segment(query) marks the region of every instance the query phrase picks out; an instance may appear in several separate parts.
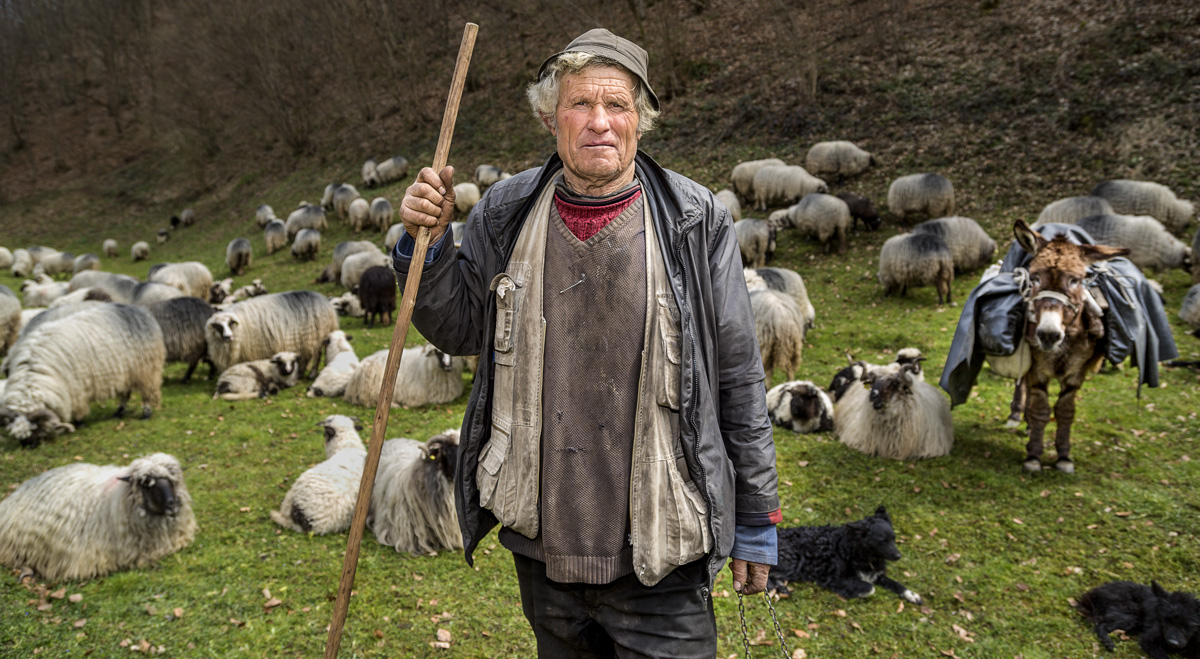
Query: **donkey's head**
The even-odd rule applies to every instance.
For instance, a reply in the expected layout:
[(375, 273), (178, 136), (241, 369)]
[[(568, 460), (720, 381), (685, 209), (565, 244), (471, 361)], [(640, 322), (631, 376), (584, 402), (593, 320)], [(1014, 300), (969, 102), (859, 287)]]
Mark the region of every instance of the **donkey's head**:
[(1097, 245), (1077, 245), (1069, 242), (1064, 235), (1048, 240), (1019, 219), (1014, 226), (1014, 234), (1018, 243), (1033, 257), (1027, 267), (1031, 288), (1028, 299), (1029, 307), (1026, 338), (1033, 347), (1046, 351), (1056, 350), (1062, 346), (1070, 328), (1082, 329), (1086, 287), (1084, 283), (1089, 264), (1128, 254), (1128, 248)]

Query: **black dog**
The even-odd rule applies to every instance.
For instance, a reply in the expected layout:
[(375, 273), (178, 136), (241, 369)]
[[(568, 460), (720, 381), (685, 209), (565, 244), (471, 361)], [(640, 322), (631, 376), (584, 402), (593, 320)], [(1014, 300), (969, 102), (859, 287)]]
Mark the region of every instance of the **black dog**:
[(901, 584), (886, 576), (886, 562), (901, 559), (890, 518), (882, 504), (871, 517), (841, 526), (778, 528), (778, 566), (771, 570), (767, 587), (783, 598), (789, 594), (786, 584), (793, 581), (810, 581), (845, 598), (865, 597), (874, 594), (875, 584), (884, 587), (911, 603), (923, 604), (921, 597)]
[(1077, 607), (1079, 612), (1094, 625), (1094, 629), (1101, 642), (1110, 652), (1116, 648), (1108, 634), (1119, 629), (1130, 635), (1140, 635), (1140, 645), (1143, 652), (1152, 659), (1166, 659), (1171, 653), (1194, 659), (1200, 658), (1200, 606), (1194, 596), (1182, 591), (1169, 593), (1153, 580), (1149, 586), (1127, 581), (1113, 581), (1086, 592), (1079, 599)]

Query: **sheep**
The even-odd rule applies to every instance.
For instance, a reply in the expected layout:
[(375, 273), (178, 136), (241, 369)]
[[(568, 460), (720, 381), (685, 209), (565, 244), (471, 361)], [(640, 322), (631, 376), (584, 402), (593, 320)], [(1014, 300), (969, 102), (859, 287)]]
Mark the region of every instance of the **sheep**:
[(208, 356), (218, 371), (222, 372), (237, 363), (268, 358), (279, 352), (288, 351), (297, 353), (301, 372), (311, 363), (310, 380), (318, 373), (323, 339), (338, 328), (337, 315), (329, 301), (319, 293), (302, 290), (264, 295), (239, 302), (224, 311), (216, 313), (207, 321), (205, 328)]
[(728, 189), (723, 189), (716, 193), (716, 198), (727, 207), (732, 221), (736, 223), (742, 219), (741, 206), (736, 193)]
[(223, 303), (232, 293), (233, 278), (226, 278), (216, 282), (211, 286), (208, 298), (208, 303), (215, 304)]
[(499, 167), (487, 164), (482, 164), (477, 166), (474, 174), (473, 181), (482, 192), (499, 181), (511, 178), (511, 174), (506, 173)]
[(56, 282), (44, 274), (38, 276), (37, 281), (27, 280), (20, 286), (23, 294), (23, 307), (45, 307), (55, 300), (69, 293), (69, 284), (65, 282)]
[(196, 214), (192, 208), (185, 208), (179, 215), (181, 226), (192, 226), (196, 220)]
[(789, 206), (795, 204), (808, 194), (815, 193), (828, 193), (828, 186), (824, 181), (808, 173), (802, 166), (767, 166), (760, 169), (754, 176), (753, 183), (755, 206), (759, 211), (765, 211), (770, 207)]
[(767, 166), (785, 166), (784, 161), (773, 158), (741, 162), (735, 166), (731, 172), (730, 178), (735, 192), (740, 199), (749, 202), (754, 201), (754, 191), (753, 180), (759, 170)]
[(371, 201), (369, 209), (369, 221), (368, 225), (374, 230), (382, 232), (386, 231), (390, 226), (395, 213), (392, 205), (390, 201), (383, 197), (377, 197)]
[[(333, 210), (333, 199), (334, 193), (341, 183), (330, 183), (325, 188), (319, 205), (323, 210), (328, 211)], [(300, 207), (307, 205), (307, 202), (301, 202)]]
[(10, 433), (24, 445), (35, 446), (45, 438), (76, 430), (73, 421), (85, 419), (91, 403), (116, 397), (120, 400), (116, 416), (123, 416), (131, 393), (136, 391), (142, 398), (143, 418), (148, 418), (161, 403), (161, 387), (165, 350), (162, 333), (157, 323), (146, 310), (134, 306), (112, 303), (87, 303), (94, 305), (63, 318), (43, 323), (18, 341), (8, 360), (8, 385), (0, 417)]
[(789, 381), (773, 387), (767, 392), (766, 401), (769, 417), (772, 423), (779, 427), (788, 428), (797, 433), (827, 432), (833, 430), (833, 418), (834, 408), (829, 396), (811, 381)]
[(948, 456), (953, 446), (953, 424), (948, 401), (937, 388), (917, 377), (915, 371), (920, 368), (911, 364), (892, 364), (888, 366), (865, 370), (861, 380), (864, 387), (851, 387), (840, 400), (835, 410), (834, 425), (839, 439), (843, 444), (867, 454), (902, 460)]
[(272, 219), (264, 229), (264, 240), (267, 254), (269, 255), (283, 248), (287, 245), (287, 235), (285, 225), (283, 222), (277, 219)]
[(368, 269), (378, 266), (390, 266), (391, 260), (377, 249), (355, 253), (347, 257), (342, 265), (340, 276), (340, 283), (348, 290), (353, 291), (360, 281), (363, 275)]
[(360, 172), (364, 185), (368, 188), (376, 187), (377, 182), (377, 171), (378, 163), (372, 158), (368, 158), (361, 167)]
[(335, 188), (333, 194), (333, 208), (339, 219), (345, 220), (349, 217), (351, 202), (362, 197), (355, 187), (347, 183), (343, 183)]
[(1135, 216), (1125, 215), (1098, 215), (1081, 219), (1076, 224), (1088, 233), (1096, 244), (1125, 247), (1130, 250), (1127, 258), (1141, 269), (1148, 269), (1158, 272), (1162, 270), (1179, 268), (1190, 271), (1192, 265), (1191, 251), (1188, 246), (1169, 232), (1158, 220), (1148, 215)]
[(169, 241), (170, 235), (169, 230), (164, 228), (160, 228), (157, 232), (156, 239), (158, 244), (164, 244)]
[(183, 296), (147, 305), (146, 309), (159, 325), (163, 335), (164, 341), (166, 362), (181, 362), (189, 365), (182, 379), (183, 384), (188, 384), (199, 362), (205, 361), (209, 368), (208, 379), (212, 379), (216, 371), (212, 362), (208, 359), (205, 327), (208, 320), (214, 313), (214, 309), (207, 303), (197, 298)]
[(338, 315), (357, 318), (361, 318), (365, 316), (365, 312), (358, 296), (352, 292), (348, 292), (340, 296), (329, 298)]
[(69, 252), (60, 252), (54, 251), (47, 254), (43, 254), (40, 258), (39, 262), (35, 266), (34, 274), (36, 275), (39, 267), (46, 274), (52, 276), (65, 273), (72, 273), (75, 261), (75, 255)]
[(932, 234), (902, 233), (887, 239), (880, 250), (880, 261), (878, 280), (885, 290), (885, 297), (895, 293), (905, 296), (909, 287), (935, 286), (937, 291), (939, 304), (951, 303), (951, 290), (954, 274), (954, 264), (952, 255), (942, 238)]
[(262, 204), (257, 208), (255, 217), (258, 228), (263, 228), (273, 221), (277, 220), (275, 213), (272, 207), (266, 204)]
[(815, 143), (809, 150), (805, 159), (805, 167), (815, 175), (820, 176), (831, 174), (843, 179), (859, 175), (877, 163), (873, 155), (849, 141), (828, 141)]
[(177, 288), (186, 295), (203, 299), (208, 299), (209, 292), (213, 282), (213, 277), (210, 270), (202, 263), (195, 261), (161, 264), (150, 271), (147, 276), (147, 281), (162, 283)]
[(131, 246), (131, 260), (136, 262), (137, 261), (144, 260), (149, 257), (150, 249), (148, 243), (144, 241), (138, 241)]
[(350, 342), (352, 338), (343, 331), (337, 329), (324, 339), (326, 365), (306, 391), (306, 397), (342, 397), (350, 378), (359, 365), (359, 360)]
[(6, 286), (0, 285), (0, 354), (5, 354), (16, 343), (21, 327), (21, 317), (22, 305), (13, 292)]
[(953, 185), (947, 178), (935, 173), (923, 173), (899, 177), (892, 182), (888, 190), (887, 201), (890, 212), (906, 225), (910, 216), (924, 214), (931, 218), (949, 216), (953, 214), (955, 206)]
[(8, 249), (4, 247), (0, 247), (0, 269), (7, 269), (12, 267), (14, 258), (12, 252)]
[(134, 290), (138, 283), (137, 279), (127, 275), (117, 274), (100, 271), (83, 271), (73, 276), (69, 284), (68, 290), (72, 292), (85, 288), (98, 288), (103, 290), (111, 297), (113, 301), (127, 304), (132, 302)]
[(249, 240), (242, 238), (236, 238), (227, 245), (225, 262), (230, 271), (239, 276), (243, 275), (246, 268), (250, 267), (252, 263), (252, 259), (251, 246)]
[(261, 279), (255, 278), (250, 284), (246, 284), (230, 293), (224, 301), (228, 303), (232, 303), (250, 298), (268, 294), (269, 292), (263, 283)]
[(334, 270), (334, 265), (330, 264), (325, 266), (320, 275), (314, 279), (312, 283), (331, 283), (337, 281), (333, 274)]
[(364, 184), (369, 188), (385, 185), (401, 180), (407, 175), (408, 163), (403, 156), (394, 156), (377, 165), (373, 159), (369, 159), (363, 164), (361, 172)]
[(466, 216), (480, 199), (481, 195), (480, 188), (473, 183), (465, 182), (453, 186), (455, 195), (455, 208), (459, 216)]
[(27, 277), (31, 275), (34, 265), (31, 255), (28, 250), (18, 248), (13, 251), (13, 259), (10, 270), (12, 277)]
[(288, 216), (285, 226), (287, 240), (292, 241), (301, 230), (308, 229), (322, 231), (328, 228), (325, 210), (319, 206), (306, 204), (299, 207)]
[(852, 228), (857, 226), (858, 221), (862, 221), (865, 228), (874, 231), (878, 230), (881, 224), (881, 220), (877, 211), (867, 197), (855, 193), (843, 192), (834, 195), (845, 202), (853, 219)]
[(428, 554), (442, 550), (462, 549), (463, 541), (456, 514), (453, 483), (458, 456), (459, 431), (447, 430), (423, 444), (414, 440), (403, 438), (389, 440), (382, 445), (376, 480), (372, 491), (367, 523), (380, 544), (393, 547), (396, 551), (417, 554)]
[(1200, 283), (1200, 229), (1198, 229), (1195, 235), (1191, 246), (1192, 278), (1192, 283), (1196, 284)]
[[(396, 300), (397, 282), (392, 270), (388, 265), (370, 267), (364, 272), (355, 290), (360, 300), (365, 314), (367, 327), (372, 327), (375, 320), (382, 322), (385, 312), (389, 326), (392, 321), (392, 315), (396, 307)], [(348, 268), (343, 274), (348, 274)]]
[(789, 207), (787, 216), (791, 225), (802, 233), (816, 237), (824, 246), (824, 251), (829, 252), (832, 238), (837, 237), (837, 253), (844, 254), (847, 249), (847, 235), (853, 223), (848, 206), (845, 201), (831, 195), (820, 193), (811, 193), (804, 196), (799, 203)]
[(1181, 305), (1179, 314), (1180, 318), (1194, 330), (1192, 334), (1200, 339), (1200, 283), (1191, 287), (1187, 293)]
[(344, 262), (346, 258), (354, 254), (362, 252), (379, 252), (378, 248), (373, 242), (365, 240), (357, 241), (344, 241), (337, 244), (333, 250), (332, 259), (332, 281), (340, 282)]
[(297, 477), (278, 509), (270, 512), (271, 519), (281, 527), (303, 533), (323, 534), (345, 532), (351, 525), (367, 453), (358, 431), (363, 428), (355, 419), (342, 415), (331, 415), (318, 423), (323, 429), (326, 460), (310, 468)]
[(368, 201), (360, 197), (350, 202), (348, 209), (348, 217), (351, 227), (356, 233), (361, 232), (363, 228), (367, 226), (371, 219), (370, 214), (370, 205)]
[(747, 267), (762, 267), (773, 257), (776, 247), (776, 228), (767, 221), (755, 219), (746, 219), (734, 224), (736, 234), (743, 263)]
[(87, 301), (112, 302), (113, 300), (111, 296), (101, 288), (92, 287), (77, 290), (62, 296), (56, 299), (47, 306), (47, 310), (70, 304)]
[(800, 366), (806, 330), (805, 321), (798, 305), (790, 295), (770, 289), (756, 291), (750, 294), (751, 307), (760, 354), (768, 380), (776, 368), (784, 370), (788, 380), (793, 379), (796, 371)]
[(406, 229), (402, 223), (393, 223), (387, 230), (385, 237), (385, 246), (388, 253), (392, 252), (402, 236), (406, 233)]
[[(461, 357), (452, 357), (438, 350), (434, 346), (428, 344), (404, 349), (401, 359), (393, 395), (392, 407), (417, 407), (430, 404), (442, 404), (450, 402), (459, 397), (463, 390), (462, 373), (465, 363)], [(389, 350), (383, 349), (364, 358), (349, 380), (343, 397), (348, 403), (373, 408), (377, 406)]]
[(119, 245), (116, 240), (110, 238), (103, 241), (102, 250), (104, 254), (107, 258), (117, 258)]
[(274, 354), (270, 359), (242, 362), (231, 366), (220, 374), (213, 398), (232, 401), (262, 398), (277, 394), (280, 390), (296, 386), (299, 377), (298, 358), (295, 352), (285, 351)]
[(87, 253), (75, 258), (72, 267), (72, 275), (87, 270), (100, 270), (100, 260), (98, 256), (91, 253)]
[[(20, 327), (22, 332), (32, 323), (48, 309), (46, 308), (34, 308), (30, 309), (21, 309)], [(7, 367), (6, 363), (2, 370), (7, 374)], [(7, 364), (8, 358), (6, 355), (5, 361)]]
[(781, 268), (761, 268), (757, 269), (744, 269), (744, 275), (748, 291), (752, 292), (758, 290), (771, 289), (790, 295), (797, 303), (805, 329), (812, 329), (815, 325), (815, 309), (808, 298), (806, 286), (800, 274), (795, 271)]
[(69, 316), (79, 312), (99, 305), (100, 301), (86, 301), (82, 302), (74, 302), (50, 308), (44, 308), (22, 309), (21, 314), (20, 328), (16, 341), (10, 349), (8, 354), (0, 364), (0, 374), (7, 374), (9, 370), (9, 363), (14, 353), (17, 344), (42, 324)]
[(310, 261), (316, 258), (320, 249), (321, 243), (321, 236), (319, 232), (313, 229), (302, 229), (296, 236), (291, 248), (291, 254), (295, 260), (305, 260)]
[(30, 571), (51, 582), (92, 579), (130, 568), (142, 568), (189, 545), (196, 535), (197, 525), (179, 461), (169, 454), (159, 453), (134, 459), (127, 467), (76, 463), (50, 469), (24, 482), (0, 503), (0, 562), (25, 572)]
[(1057, 200), (1044, 207), (1033, 227), (1036, 228), (1048, 223), (1069, 224), (1076, 224), (1080, 219), (1094, 215), (1111, 215), (1116, 213), (1108, 201), (1101, 197), (1091, 196), (1077, 196)]
[(1136, 215), (1148, 215), (1154, 217), (1173, 233), (1181, 233), (1186, 229), (1195, 213), (1195, 208), (1192, 202), (1178, 199), (1173, 191), (1161, 184), (1150, 182), (1117, 179), (1099, 183), (1089, 194), (1106, 199), (1114, 210), (1113, 214)]
[(176, 215), (172, 215), (169, 219), (169, 227), (171, 230), (178, 229), (181, 223), (180, 218)]
[(32, 246), (27, 249), (31, 257), (33, 264), (36, 265), (49, 258), (55, 257), (59, 254), (58, 250), (44, 246)]
[(915, 234), (929, 234), (939, 236), (950, 250), (954, 264), (956, 273), (969, 272), (986, 266), (991, 260), (996, 248), (996, 243), (974, 219), (960, 216), (952, 216), (925, 221), (915, 226), (911, 232)]
[[(834, 377), (827, 391), (828, 391), (834, 403), (838, 402), (852, 386), (862, 386), (860, 380), (868, 370), (882, 368), (881, 366), (861, 361), (855, 361), (837, 373)], [(913, 374), (922, 381), (924, 381), (923, 369), (919, 364), (926, 359), (916, 347), (907, 347), (897, 351), (893, 364), (910, 364), (914, 366), (912, 370)]]

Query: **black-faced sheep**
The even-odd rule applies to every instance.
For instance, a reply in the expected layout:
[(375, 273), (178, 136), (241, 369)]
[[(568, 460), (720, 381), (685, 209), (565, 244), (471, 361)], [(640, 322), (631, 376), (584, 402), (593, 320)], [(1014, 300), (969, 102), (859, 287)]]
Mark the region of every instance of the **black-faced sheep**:
[(87, 270), (100, 270), (100, 260), (98, 256), (92, 253), (88, 253), (79, 256), (74, 259), (72, 270), (72, 275)]
[(148, 243), (144, 241), (138, 241), (131, 246), (131, 260), (136, 262), (137, 261), (148, 259), (150, 251)]
[(110, 303), (86, 303), (94, 306), (54, 321), (43, 323), (18, 342), (8, 359), (9, 379), (0, 420), (7, 425), (8, 431), (24, 445), (36, 445), (46, 438), (75, 430), (71, 422), (87, 417), (91, 403), (116, 397), (121, 401), (116, 415), (123, 416), (130, 394), (136, 391), (142, 398), (143, 418), (148, 418), (161, 403), (161, 387), (165, 350), (162, 333), (157, 323), (146, 310), (134, 306)]
[(824, 250), (828, 252), (835, 237), (837, 241), (837, 253), (844, 254), (848, 247), (847, 236), (853, 221), (847, 204), (838, 197), (821, 193), (811, 193), (804, 196), (799, 202), (788, 209), (788, 220), (790, 225), (805, 235), (816, 237), (824, 245)]
[[(430, 404), (444, 404), (452, 401), (460, 396), (463, 388), (462, 375), (465, 364), (463, 358), (450, 356), (428, 344), (404, 349), (402, 355), (392, 399), (392, 407), (417, 407)], [(386, 348), (364, 358), (349, 380), (343, 398), (352, 404), (373, 408), (377, 406), (386, 368), (388, 353)]]
[(308, 261), (315, 260), (319, 252), (321, 244), (321, 234), (317, 231), (313, 229), (302, 229), (296, 236), (291, 248), (291, 253), (294, 259)]
[(730, 176), (734, 191), (740, 199), (749, 203), (754, 201), (754, 188), (753, 184), (755, 175), (764, 167), (771, 166), (785, 166), (785, 162), (779, 159), (771, 158), (741, 162), (733, 168)]
[(365, 185), (370, 188), (386, 185), (402, 179), (407, 175), (408, 163), (403, 156), (394, 156), (378, 164), (372, 159), (367, 159), (362, 168), (362, 177)]
[(287, 246), (287, 234), (285, 226), (283, 222), (277, 219), (273, 219), (264, 227), (264, 237), (266, 252), (269, 255)]
[(277, 394), (280, 390), (293, 387), (297, 384), (299, 377), (298, 357), (294, 352), (285, 351), (274, 354), (270, 359), (250, 361), (234, 364), (220, 374), (213, 398), (232, 401), (266, 397)]
[[(837, 403), (852, 386), (857, 387), (862, 385), (861, 379), (868, 370), (881, 368), (885, 367), (861, 361), (856, 361), (836, 373), (827, 391), (832, 398), (833, 402)], [(908, 347), (897, 351), (893, 364), (913, 364), (912, 373), (924, 381), (923, 369), (920, 363), (926, 359), (918, 348)]]
[(390, 201), (383, 197), (377, 197), (371, 201), (370, 206), (368, 226), (374, 231), (384, 232), (391, 226), (395, 213), (392, 205)]
[(325, 210), (319, 206), (308, 204), (303, 204), (288, 216), (285, 226), (287, 240), (294, 240), (298, 233), (305, 229), (320, 231), (326, 230), (328, 226)]
[(942, 393), (917, 375), (919, 367), (908, 364), (894, 364), (884, 367), (866, 368), (861, 381), (864, 387), (850, 387), (839, 401), (835, 411), (834, 426), (841, 442), (864, 453), (900, 460), (939, 457), (949, 454), (953, 446), (953, 424), (948, 401)]
[(0, 563), (32, 572), (52, 582), (91, 579), (129, 568), (140, 568), (189, 545), (195, 537), (197, 526), (180, 465), (174, 456), (158, 453), (134, 460), (126, 467), (77, 463), (51, 469), (24, 482), (0, 503)]
[(1081, 219), (1077, 222), (1078, 226), (1088, 232), (1096, 244), (1125, 247), (1130, 250), (1127, 258), (1141, 269), (1149, 269), (1157, 272), (1162, 270), (1179, 268), (1190, 271), (1192, 267), (1191, 250), (1187, 245), (1173, 235), (1155, 218), (1147, 215), (1136, 216), (1124, 215), (1098, 215)]
[(1064, 198), (1055, 201), (1044, 207), (1033, 227), (1036, 228), (1048, 223), (1069, 224), (1075, 224), (1081, 219), (1094, 215), (1111, 215), (1116, 213), (1108, 201), (1103, 198), (1088, 195)]
[(271, 519), (280, 526), (299, 532), (321, 535), (345, 531), (350, 528), (366, 457), (366, 450), (358, 432), (363, 427), (352, 418), (341, 415), (332, 415), (317, 424), (323, 429), (326, 460), (310, 468), (298, 476), (283, 500), (279, 510), (270, 512)]
[(232, 294), (233, 278), (227, 278), (213, 283), (210, 289), (208, 300), (211, 304), (218, 304), (222, 303)]
[(343, 261), (340, 272), (340, 283), (348, 290), (353, 291), (358, 285), (362, 277), (367, 270), (373, 267), (381, 266), (385, 267), (390, 266), (391, 262), (389, 258), (372, 245), (373, 249), (359, 252), (350, 255)]
[(166, 352), (166, 362), (181, 362), (189, 365), (181, 382), (188, 383), (200, 361), (207, 361), (209, 368), (208, 379), (212, 379), (216, 370), (213, 364), (207, 357), (207, 343), (205, 333), (205, 325), (215, 311), (209, 304), (197, 298), (185, 296), (178, 298), (157, 302), (147, 306), (147, 310), (154, 318), (162, 330)]
[(767, 392), (766, 399), (769, 418), (774, 425), (800, 433), (826, 432), (833, 430), (833, 405), (828, 395), (811, 381), (789, 381), (773, 387)]
[(274, 211), (272, 207), (263, 203), (256, 210), (256, 223), (259, 228), (263, 228), (268, 224), (277, 219)]
[(861, 174), (877, 162), (873, 155), (849, 141), (829, 141), (815, 143), (809, 150), (805, 159), (805, 166), (809, 172), (817, 176), (831, 175), (843, 179)]
[(339, 219), (346, 220), (349, 216), (351, 203), (355, 200), (362, 197), (355, 187), (347, 183), (343, 183), (335, 188), (333, 192), (333, 208)]
[(252, 264), (252, 255), (250, 241), (244, 238), (236, 238), (228, 244), (226, 252), (226, 266), (236, 275), (241, 276)]
[(360, 197), (355, 199), (349, 204), (348, 213), (348, 219), (352, 228), (356, 233), (360, 232), (367, 227), (370, 221), (370, 203), (365, 199)]
[(776, 228), (768, 221), (756, 219), (744, 219), (734, 225), (744, 266), (755, 268), (763, 267), (773, 257), (776, 247)]
[(716, 198), (728, 208), (730, 215), (732, 221), (736, 223), (742, 220), (741, 205), (736, 193), (728, 189), (723, 189), (716, 193)]
[(268, 359), (278, 352), (288, 351), (297, 353), (301, 372), (308, 365), (311, 369), (310, 379), (318, 374), (323, 341), (330, 333), (338, 329), (337, 315), (329, 301), (324, 296), (312, 291), (291, 291), (256, 297), (237, 303), (225, 311), (214, 314), (206, 324), (206, 338), (209, 358), (220, 373), (234, 364), (261, 359)]
[(902, 233), (889, 238), (880, 249), (879, 283), (885, 288), (885, 297), (896, 293), (905, 297), (908, 289), (926, 286), (935, 286), (940, 304), (950, 303), (954, 271), (953, 256), (943, 240), (936, 235), (928, 234)]
[(392, 321), (392, 315), (396, 307), (396, 298), (397, 284), (394, 273), (390, 267), (384, 265), (369, 268), (363, 273), (356, 290), (364, 311), (367, 326), (372, 327), (375, 321), (383, 322), (385, 313), (389, 326)]
[(177, 288), (186, 295), (203, 299), (208, 299), (209, 292), (213, 282), (213, 277), (210, 270), (202, 263), (195, 261), (171, 263), (157, 265), (147, 274), (147, 281), (162, 283)]
[(469, 182), (465, 182), (453, 186), (455, 194), (455, 206), (458, 217), (465, 218), (481, 197), (481, 192), (479, 186)]
[(1192, 334), (1200, 339), (1200, 283), (1191, 287), (1187, 293), (1181, 305), (1179, 314), (1180, 318), (1194, 330)]
[(806, 330), (815, 327), (815, 309), (811, 303), (807, 294), (806, 286), (801, 275), (795, 271), (782, 268), (761, 268), (757, 269), (744, 269), (744, 275), (748, 291), (753, 292), (757, 290), (769, 289), (781, 292), (791, 296), (796, 301)]
[(350, 343), (351, 337), (347, 336), (344, 331), (339, 330), (331, 333), (324, 341), (325, 353), (325, 366), (306, 392), (306, 397), (342, 397), (350, 378), (359, 365), (359, 359)]
[(768, 380), (775, 369), (782, 369), (789, 380), (794, 378), (796, 370), (800, 367), (806, 330), (805, 321), (798, 305), (790, 295), (769, 289), (751, 292), (750, 297), (751, 306), (759, 349)]
[(931, 234), (940, 237), (950, 250), (955, 267), (956, 273), (968, 272), (987, 266), (996, 250), (996, 242), (988, 235), (976, 221), (970, 218), (958, 216), (951, 216), (925, 221), (915, 226), (911, 231), (915, 234)]
[(196, 221), (196, 216), (195, 211), (191, 208), (185, 208), (179, 215), (181, 225), (186, 227), (194, 225)]
[(1195, 208), (1192, 202), (1178, 199), (1173, 191), (1163, 185), (1151, 182), (1128, 180), (1111, 180), (1099, 184), (1089, 193), (1093, 196), (1102, 197), (1112, 206), (1115, 214), (1152, 216), (1173, 233), (1181, 233), (1186, 229), (1195, 213)]
[(828, 193), (828, 186), (824, 181), (810, 174), (801, 166), (767, 166), (762, 168), (755, 174), (753, 184), (755, 208), (763, 212), (769, 208), (796, 204), (805, 196), (812, 193)]
[(105, 256), (109, 258), (117, 258), (119, 246), (116, 240), (110, 238), (103, 241), (103, 248), (102, 250)]
[(458, 455), (458, 430), (448, 430), (423, 444), (412, 439), (398, 438), (385, 442), (382, 449), (367, 522), (380, 544), (391, 546), (399, 552), (426, 554), (442, 550), (462, 549), (463, 542), (454, 504), (454, 476)]
[(846, 203), (853, 220), (852, 228), (856, 228), (858, 221), (862, 221), (865, 228), (873, 231), (878, 230), (881, 224), (881, 220), (877, 211), (869, 199), (865, 196), (848, 192), (844, 192), (834, 195)]
[(887, 199), (889, 211), (906, 225), (910, 216), (921, 215), (934, 218), (952, 215), (955, 207), (954, 190), (950, 181), (942, 175), (931, 173), (923, 173), (899, 177), (892, 182), (889, 188)]

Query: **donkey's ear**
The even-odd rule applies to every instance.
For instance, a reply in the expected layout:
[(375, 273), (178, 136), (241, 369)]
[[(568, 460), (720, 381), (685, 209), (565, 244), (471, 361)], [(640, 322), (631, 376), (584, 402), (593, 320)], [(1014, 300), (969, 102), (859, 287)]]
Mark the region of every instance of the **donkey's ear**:
[(1032, 256), (1036, 256), (1037, 253), (1049, 243), (1049, 241), (1029, 226), (1024, 220), (1018, 219), (1014, 224), (1014, 237), (1024, 250)]
[(1130, 250), (1125, 247), (1116, 247), (1104, 245), (1081, 245), (1081, 254), (1085, 261), (1090, 264), (1129, 254)]

